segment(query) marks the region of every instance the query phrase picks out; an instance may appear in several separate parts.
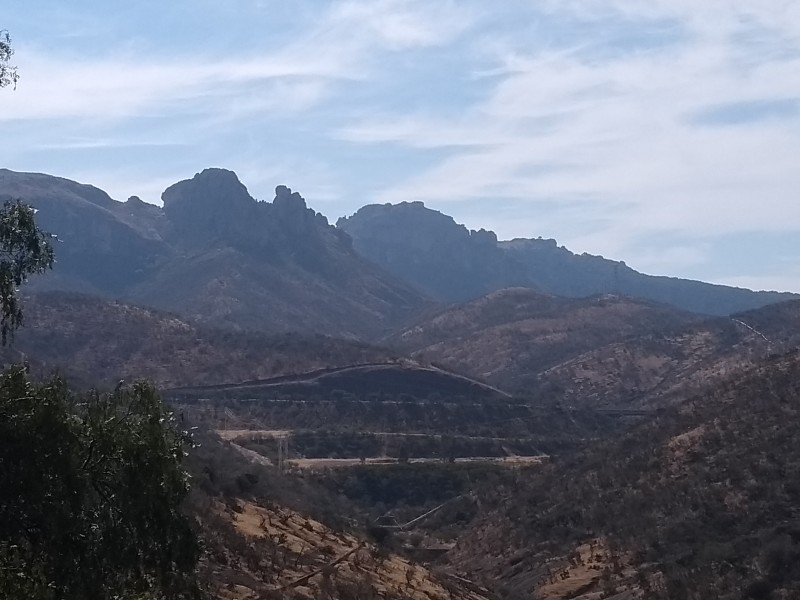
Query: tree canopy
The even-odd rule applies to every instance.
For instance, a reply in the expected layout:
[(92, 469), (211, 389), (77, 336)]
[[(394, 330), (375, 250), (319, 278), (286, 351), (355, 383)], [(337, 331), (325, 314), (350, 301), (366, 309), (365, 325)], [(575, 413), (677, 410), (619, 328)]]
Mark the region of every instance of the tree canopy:
[(17, 293), (19, 286), (26, 281), (29, 275), (43, 272), (52, 267), (54, 260), (53, 248), (50, 242), (51, 236), (39, 230), (35, 222), (35, 209), (18, 200), (6, 202), (0, 212), (0, 342), (5, 345), (10, 335), (22, 324), (23, 315)]
[(177, 429), (152, 386), (141, 383), (109, 393), (72, 394), (59, 378), (39, 385), (30, 381), (23, 367), (13, 367), (0, 375), (0, 598), (48, 600), (193, 598), (199, 594), (194, 577), (200, 548), (190, 520), (181, 510), (181, 502), (188, 490), (188, 477), (181, 465), (188, 436)]
[(15, 85), (18, 80), (17, 68), (8, 64), (14, 53), (8, 31), (4, 30), (0, 30), (0, 87), (4, 87), (10, 85)]
[[(199, 597), (196, 570), (200, 549), (191, 521), (180, 509), (188, 488), (188, 476), (181, 465), (190, 436), (178, 429), (152, 386), (141, 382), (104, 395), (94, 391), (79, 395), (71, 392), (59, 377), (41, 384), (31, 381), (25, 368), (17, 365), (0, 373), (0, 599), (67, 600), (173, 600)], [(24, 319), (17, 291), (30, 275), (51, 269), (54, 259), (50, 236), (37, 228), (34, 209), (20, 200), (6, 201), (0, 212), (0, 340), (4, 346)], [(0, 88), (16, 83), (18, 75), (8, 62), (13, 53), (7, 31), (0, 31)]]

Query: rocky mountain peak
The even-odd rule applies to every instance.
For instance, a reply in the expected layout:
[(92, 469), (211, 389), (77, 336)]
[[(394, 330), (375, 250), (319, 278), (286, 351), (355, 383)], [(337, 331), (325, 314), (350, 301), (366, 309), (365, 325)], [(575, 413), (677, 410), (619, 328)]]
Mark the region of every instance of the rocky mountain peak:
[(297, 192), (293, 192), (292, 189), (284, 185), (278, 185), (275, 190), (275, 198), (273, 204), (277, 207), (290, 210), (298, 211), (308, 209), (304, 198)]
[(498, 239), (495, 232), (481, 228), (480, 230), (470, 230), (470, 239), (479, 244), (492, 247), (496, 247), (498, 243)]
[(234, 172), (219, 168), (208, 168), (197, 174), (191, 179), (178, 182), (167, 188), (162, 195), (165, 212), (170, 213), (185, 208), (184, 203), (191, 203), (191, 209), (212, 209), (241, 207), (253, 204), (254, 200), (249, 194), (246, 187), (239, 180)]
[(177, 233), (185, 239), (194, 242), (212, 239), (232, 239), (253, 226), (257, 204), (233, 171), (217, 168), (208, 168), (197, 174), (193, 178), (176, 183), (166, 189), (162, 195), (165, 213)]
[(289, 232), (295, 235), (318, 235), (329, 228), (329, 224), (325, 216), (308, 207), (305, 200), (299, 193), (284, 185), (278, 185), (275, 190), (275, 197), (272, 204), (273, 216), (280, 224), (280, 229), (284, 232)]
[(439, 247), (443, 245), (460, 244), (469, 240), (470, 234), (466, 227), (455, 222), (453, 217), (427, 207), (420, 201), (393, 204), (374, 204), (363, 207), (350, 217), (339, 218), (336, 226), (351, 235), (355, 239), (360, 240), (365, 238), (382, 240), (383, 244), (413, 245), (419, 251), (429, 251), (434, 247)]
[(487, 230), (470, 231), (452, 217), (427, 207), (420, 201), (395, 204), (373, 205), (362, 208), (352, 216), (338, 220), (337, 227), (346, 232), (353, 238), (353, 248), (399, 277), (409, 280), (438, 298), (449, 300), (463, 300), (479, 296), (496, 288), (493, 281), (499, 276), (495, 258), (499, 253), (496, 234)]

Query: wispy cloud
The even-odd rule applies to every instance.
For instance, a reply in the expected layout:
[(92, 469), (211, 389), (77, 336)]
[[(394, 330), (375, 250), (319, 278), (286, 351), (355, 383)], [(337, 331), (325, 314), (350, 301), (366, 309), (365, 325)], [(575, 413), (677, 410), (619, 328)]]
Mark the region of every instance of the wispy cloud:
[[(635, 52), (607, 53), (598, 58), (587, 54), (593, 39), (559, 39), (526, 53), (526, 40), (506, 42), (507, 52), (488, 73), (486, 97), (461, 117), (438, 119), (423, 115), (362, 119), (338, 129), (335, 135), (355, 143), (399, 144), (419, 148), (457, 148), (428, 169), (380, 192), (379, 201), (424, 200), (457, 213), (463, 200), (516, 199), (521, 207), (530, 202), (553, 205), (526, 233), (554, 234), (581, 250), (600, 252), (622, 258), (641, 248), (657, 232), (682, 232), (699, 237), (752, 230), (780, 231), (800, 229), (800, 203), (796, 202), (800, 173), (790, 165), (800, 149), (796, 99), (800, 96), (800, 57), (792, 53), (800, 20), (785, 20), (797, 11), (784, 3), (766, 2), (771, 6), (738, 12), (731, 2), (713, 2), (700, 8), (687, 2), (599, 2), (549, 3), (550, 11), (573, 11), (583, 20), (624, 18), (629, 27), (667, 17), (690, 33), (679, 45), (658, 45)], [(760, 56), (751, 55), (745, 69), (740, 58), (742, 32), (767, 26), (779, 28), (787, 45), (779, 56), (770, 47)], [(605, 228), (588, 234), (567, 225), (560, 211), (580, 220), (611, 220)], [(676, 247), (661, 253), (678, 267), (685, 249)], [(726, 126), (758, 122), (758, 126), (745, 129)], [(583, 216), (574, 215), (575, 202), (580, 204)], [(601, 34), (603, 44), (615, 43)]]
[(756, 281), (755, 265), (735, 274), (727, 268), (720, 240), (800, 231), (800, 172), (795, 165), (800, 147), (800, 3), (783, 0), (648, 0), (509, 0), (493, 4), (478, 0), (307, 0), (147, 1), (121, 7), (93, 0), (43, 0), (10, 16), (22, 78), (18, 91), (1, 95), (0, 121), (15, 147), (0, 147), (0, 163), (13, 168), (48, 171), (102, 185), (118, 197), (136, 193), (157, 201), (160, 186), (211, 165), (233, 168), (258, 198), (269, 198), (276, 183), (287, 183), (337, 217), (371, 201), (423, 200), (473, 227), (491, 227), (502, 236), (552, 236), (576, 250), (604, 254), (653, 271), (729, 280)]
[(449, 43), (476, 22), (477, 11), (467, 5), (458, 3), (453, 0), (374, 0), (370, 2), (348, 0), (335, 5), (331, 17), (330, 28), (342, 28), (351, 32), (368, 32), (392, 49), (402, 49), (418, 47), (434, 47)]
[(748, 101), (721, 104), (705, 108), (692, 116), (692, 122), (701, 125), (718, 126), (751, 124), (766, 120), (777, 120), (790, 119), (800, 116), (800, 99), (776, 100)]

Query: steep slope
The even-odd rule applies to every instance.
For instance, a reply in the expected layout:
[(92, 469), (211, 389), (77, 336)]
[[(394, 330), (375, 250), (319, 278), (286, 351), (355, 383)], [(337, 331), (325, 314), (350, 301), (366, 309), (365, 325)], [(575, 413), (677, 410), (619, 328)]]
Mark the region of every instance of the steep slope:
[(752, 366), (770, 354), (783, 352), (800, 345), (800, 301), (785, 302), (726, 317), (704, 318), (653, 303), (612, 296), (577, 299), (559, 298), (520, 288), (498, 291), (474, 301), (442, 310), (385, 339), (388, 344), (422, 362), (434, 363), (484, 380), (539, 403), (555, 401), (566, 407), (587, 409), (608, 408), (653, 408), (668, 404), (738, 370)]
[(450, 561), (504, 590), (507, 598), (539, 597), (584, 599), (606, 597), (672, 599), (796, 598), (800, 593), (800, 523), (796, 509), (800, 501), (800, 455), (796, 441), (800, 435), (800, 360), (795, 352), (727, 381), (633, 429), (629, 434), (592, 447), (570, 459), (557, 462), (492, 495), (499, 508), (462, 540)]
[(584, 353), (639, 336), (680, 329), (699, 319), (694, 315), (679, 311), (665, 305), (611, 296), (577, 299), (558, 298), (522, 288), (498, 291), (468, 303), (446, 309), (417, 323), (386, 340), (390, 344), (404, 351), (410, 351), (418, 359), (442, 364), (459, 372), (467, 373), (513, 390), (529, 394), (531, 386), (537, 383), (539, 374)]
[(0, 168), (0, 200), (21, 199), (38, 209), (36, 217), (38, 225), (44, 230), (58, 235), (59, 241), (55, 246), (57, 265), (53, 272), (35, 282), (55, 288), (115, 296), (145, 280), (154, 273), (158, 262), (169, 250), (164, 240), (164, 233), (168, 225), (160, 209), (134, 198), (125, 203), (116, 202), (100, 189), (44, 174), (20, 173)]
[(359, 253), (393, 273), (429, 292), (442, 301), (453, 302), (474, 298), (499, 288), (524, 283), (504, 261), (503, 253), (498, 250), (496, 234), (485, 231), (469, 231), (462, 225), (457, 224), (452, 217), (426, 208), (422, 202), (402, 203), (395, 205), (367, 205), (350, 217), (337, 220), (337, 227), (348, 233), (353, 240), (354, 247)]
[(487, 600), (488, 594), (478, 586), (469, 584), (443, 569), (432, 570), (397, 554), (397, 550), (378, 545), (355, 525), (359, 514), (351, 503), (312, 480), (283, 473), (263, 461), (250, 461), (230, 445), (208, 434), (200, 434), (198, 446), (190, 454), (188, 460), (192, 474), (193, 488), (188, 507), (198, 522), (204, 544), (201, 575), (213, 597), (228, 600), (282, 599), (303, 600), (326, 598), (333, 600), (427, 598), (431, 600)]
[(800, 345), (800, 301), (790, 301), (735, 315), (729, 318), (710, 319), (681, 328), (673, 328), (616, 342), (581, 353), (541, 372), (528, 374), (529, 389), (537, 396), (559, 397), (566, 405), (594, 408), (604, 406), (627, 407), (662, 406), (690, 395), (698, 390), (739, 370), (753, 366), (771, 354), (785, 352)]
[(609, 293), (628, 295), (671, 304), (681, 309), (705, 314), (726, 315), (797, 297), (790, 294), (759, 292), (680, 279), (645, 275), (635, 271), (623, 263), (585, 254), (577, 256), (552, 240), (526, 239), (498, 242), (495, 233), (488, 231), (469, 231), (450, 217), (426, 208), (421, 202), (403, 203), (396, 205), (367, 205), (352, 216), (338, 220), (337, 226), (351, 235), (356, 250), (385, 269), (409, 281), (443, 301), (455, 302), (469, 300), (498, 289), (509, 287), (530, 287), (559, 296), (580, 297)]
[(183, 314), (218, 325), (278, 332), (298, 331), (356, 337), (375, 337), (386, 333), (427, 303), (423, 295), (356, 254), (348, 236), (328, 225), (325, 217), (308, 208), (300, 195), (278, 185), (274, 202), (256, 202), (231, 171), (208, 169), (189, 180), (177, 183), (163, 192), (164, 209), (131, 198), (125, 203), (116, 202), (99, 189), (51, 176), (0, 170), (0, 198), (20, 198), (36, 206), (39, 225), (58, 236), (55, 271), (33, 281), (34, 288), (80, 291), (124, 299)]
[(162, 386), (195, 385), (229, 383), (296, 373), (316, 369), (393, 360), (392, 353), (361, 343), (320, 336), (234, 332), (201, 326), (177, 315), (125, 303), (72, 293), (44, 292), (25, 296), (24, 301), (26, 319), (25, 326), (17, 332), (13, 346), (4, 349), (0, 355), (5, 362), (28, 360), (37, 371), (46, 374), (58, 370), (79, 385), (114, 386), (119, 379), (150, 379)]

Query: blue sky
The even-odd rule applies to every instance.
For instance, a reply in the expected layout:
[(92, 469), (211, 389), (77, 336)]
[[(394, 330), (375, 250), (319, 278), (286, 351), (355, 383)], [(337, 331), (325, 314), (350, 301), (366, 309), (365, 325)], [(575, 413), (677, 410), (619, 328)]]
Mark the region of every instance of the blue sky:
[(89, 0), (2, 0), (0, 28), (11, 31), (20, 78), (17, 89), (0, 92), (0, 167), (45, 172), (97, 185), (121, 201), (134, 194), (157, 204), (165, 187), (211, 165), (234, 169), (256, 198), (271, 200), (276, 184), (288, 184), (333, 221), (367, 203), (421, 200), (470, 227), (494, 229), (501, 238), (550, 236), (571, 249), (623, 260), (638, 270), (756, 288), (800, 291), (800, 2), (785, 0), (500, 0), (249, 0), (112, 3)]

